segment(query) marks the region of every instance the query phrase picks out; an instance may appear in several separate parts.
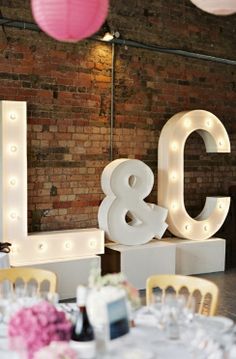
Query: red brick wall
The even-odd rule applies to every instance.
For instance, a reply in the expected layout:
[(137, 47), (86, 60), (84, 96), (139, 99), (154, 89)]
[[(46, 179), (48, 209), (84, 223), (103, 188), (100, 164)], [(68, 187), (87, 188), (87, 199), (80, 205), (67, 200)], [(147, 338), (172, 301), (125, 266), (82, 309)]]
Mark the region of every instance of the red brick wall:
[[(111, 46), (88, 40), (73, 44), (59, 43), (41, 33), (25, 30), (5, 28), (6, 36), (1, 30), (0, 37), (0, 99), (5, 100), (25, 100), (28, 105), (28, 187), (29, 231), (92, 227), (97, 225), (97, 214), (99, 203), (104, 196), (100, 186), (100, 174), (109, 160), (111, 56)], [(229, 133), (232, 146), (232, 154), (206, 154), (202, 141), (198, 135), (191, 135), (187, 143), (185, 154), (185, 201), (187, 209), (193, 216), (201, 211), (206, 196), (227, 194), (229, 186), (236, 181), (235, 136), (235, 98), (235, 66), (177, 56), (117, 45), (115, 67), (115, 101), (114, 158), (126, 157), (141, 159), (152, 168), (157, 180), (157, 148), (160, 131), (168, 119), (177, 112), (190, 109), (204, 109), (212, 112), (220, 118)], [(227, 58), (236, 59), (236, 16), (218, 17), (202, 12), (191, 4), (189, 0), (131, 0), (112, 0), (108, 20), (110, 27), (120, 32), (122, 38), (165, 47), (176, 48)], [(20, 0), (8, 1), (0, 0), (1, 9), (3, 16), (32, 22), (29, 1)], [(148, 199), (156, 203), (156, 185)]]

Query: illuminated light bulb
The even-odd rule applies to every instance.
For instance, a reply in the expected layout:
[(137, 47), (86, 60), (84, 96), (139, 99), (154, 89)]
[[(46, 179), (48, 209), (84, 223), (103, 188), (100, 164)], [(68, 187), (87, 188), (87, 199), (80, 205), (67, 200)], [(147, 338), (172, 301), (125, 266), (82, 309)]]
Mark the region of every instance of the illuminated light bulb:
[(178, 149), (178, 143), (176, 142), (172, 142), (171, 145), (171, 150), (173, 151), (177, 151)]
[(15, 121), (17, 117), (16, 114), (17, 113), (11, 112), (9, 116), (9, 119), (14, 121), (14, 119)]
[(184, 126), (185, 128), (189, 128), (191, 125), (191, 121), (188, 117), (184, 122)]
[(185, 231), (190, 231), (191, 227), (190, 224), (185, 224), (184, 229), (185, 227)]
[(97, 243), (96, 239), (90, 239), (89, 242), (89, 248), (94, 249), (97, 247)]
[(11, 212), (9, 216), (11, 220), (16, 220), (17, 216), (17, 213), (15, 212)]
[(102, 39), (104, 41), (108, 42), (112, 40), (113, 40), (114, 36), (114, 35), (109, 32), (106, 32)]
[(211, 126), (212, 128), (212, 120), (211, 119), (207, 119), (205, 125), (206, 123), (206, 126), (210, 128)]
[(175, 211), (178, 209), (178, 204), (175, 202), (174, 201), (171, 205), (171, 209)]
[(19, 250), (19, 246), (15, 243), (12, 243), (11, 250), (11, 254), (15, 255), (18, 254)]
[(203, 227), (204, 231), (208, 232), (207, 231), (209, 230), (209, 227), (206, 223)]
[(218, 142), (218, 144), (221, 148), (224, 144), (224, 143), (223, 139), (219, 139)]
[(64, 244), (64, 249), (69, 250), (72, 248), (72, 242), (70, 241), (66, 241)]
[(10, 145), (10, 152), (13, 153), (17, 152), (18, 148), (16, 145)]
[(46, 250), (47, 246), (45, 242), (42, 242), (38, 244), (38, 251), (40, 252), (44, 252)]
[(175, 182), (177, 179), (177, 173), (173, 171), (170, 176), (171, 181)]
[(17, 183), (17, 182), (16, 178), (13, 177), (9, 179), (9, 183), (11, 186), (15, 186)]

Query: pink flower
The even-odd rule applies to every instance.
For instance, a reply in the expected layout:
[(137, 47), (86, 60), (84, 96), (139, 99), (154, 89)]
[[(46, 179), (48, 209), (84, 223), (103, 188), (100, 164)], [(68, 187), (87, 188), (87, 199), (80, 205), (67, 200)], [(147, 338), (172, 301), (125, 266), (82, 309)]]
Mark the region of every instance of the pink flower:
[(9, 320), (8, 333), (10, 340), (10, 344), (14, 349), (15, 338), (22, 338), (25, 346), (28, 352), (28, 359), (32, 359), (36, 351), (54, 341), (69, 341), (71, 333), (71, 322), (66, 317), (65, 313), (56, 309), (53, 305), (45, 301), (36, 304), (31, 307), (25, 307), (21, 309)]

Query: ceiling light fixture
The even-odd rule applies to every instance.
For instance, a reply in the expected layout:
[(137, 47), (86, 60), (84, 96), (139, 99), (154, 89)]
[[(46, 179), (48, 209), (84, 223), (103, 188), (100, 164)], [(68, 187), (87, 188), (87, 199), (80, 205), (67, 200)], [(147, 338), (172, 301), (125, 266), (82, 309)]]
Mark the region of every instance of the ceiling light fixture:
[(106, 32), (102, 39), (104, 41), (108, 42), (112, 40), (113, 40), (114, 37), (113, 34), (109, 33), (111, 32)]
[(113, 32), (107, 31), (109, 32), (106, 32), (102, 39), (102, 40), (107, 42), (111, 41), (115, 38), (119, 38), (120, 37), (120, 33), (117, 31)]

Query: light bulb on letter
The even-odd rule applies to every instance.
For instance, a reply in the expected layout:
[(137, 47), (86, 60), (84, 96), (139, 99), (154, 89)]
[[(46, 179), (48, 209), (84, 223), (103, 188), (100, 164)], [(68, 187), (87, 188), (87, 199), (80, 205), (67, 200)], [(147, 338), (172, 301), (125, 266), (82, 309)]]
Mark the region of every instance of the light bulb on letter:
[(175, 182), (177, 179), (177, 174), (174, 170), (173, 173), (172, 171), (170, 177), (171, 181)]
[(96, 239), (90, 239), (89, 242), (89, 246), (91, 249), (95, 249), (97, 245), (97, 243)]
[(185, 224), (184, 229), (185, 227), (185, 231), (190, 231), (191, 227), (190, 224)]
[(72, 242), (70, 241), (66, 241), (64, 244), (64, 249), (66, 250), (70, 250), (72, 247)]
[(19, 148), (15, 145), (10, 145), (10, 149), (9, 147), (11, 153), (16, 153), (18, 149)]
[(218, 141), (218, 144), (221, 148), (224, 144), (224, 141), (221, 137)]
[(38, 251), (41, 252), (45, 252), (47, 248), (47, 244), (44, 242), (42, 242), (38, 244)]
[(212, 125), (212, 121), (209, 117), (209, 119), (207, 119), (205, 123), (208, 128), (210, 128)]
[(175, 211), (178, 209), (178, 205), (177, 202), (172, 202), (171, 207), (172, 210)]
[(11, 177), (9, 180), (9, 184), (14, 187), (15, 185), (16, 187), (17, 181), (15, 177)]
[(172, 142), (171, 145), (171, 150), (174, 152), (178, 150), (178, 143), (176, 142)]
[(15, 243), (12, 243), (11, 249), (11, 253), (14, 255), (16, 255), (19, 251), (19, 245)]
[(12, 121), (16, 120), (17, 116), (16, 117), (16, 113), (12, 112), (9, 114), (10, 121), (11, 119)]
[(9, 215), (11, 220), (16, 220), (17, 216), (17, 213), (13, 211), (14, 212), (9, 213), (11, 214)]
[(188, 118), (186, 118), (184, 122), (184, 126), (185, 128), (189, 128), (191, 125), (191, 120)]

